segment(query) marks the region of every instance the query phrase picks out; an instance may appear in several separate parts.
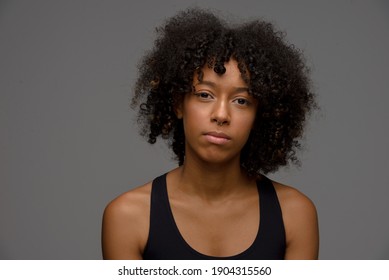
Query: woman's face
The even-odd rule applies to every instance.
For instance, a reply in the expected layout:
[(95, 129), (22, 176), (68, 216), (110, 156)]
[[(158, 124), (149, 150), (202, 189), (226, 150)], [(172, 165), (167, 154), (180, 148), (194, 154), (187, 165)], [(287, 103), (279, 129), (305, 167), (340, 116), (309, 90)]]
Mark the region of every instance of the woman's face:
[(247, 141), (255, 119), (258, 102), (255, 98), (248, 93), (248, 87), (242, 78), (236, 61), (231, 59), (228, 63), (225, 63), (226, 72), (221, 75), (215, 73), (213, 69), (206, 67), (202, 68), (203, 77), (200, 82), (197, 74), (194, 75), (193, 82), (194, 91), (186, 94), (182, 103), (177, 110), (177, 116), (183, 119), (184, 130), (186, 139), (185, 150), (185, 158), (193, 156), (207, 162), (222, 163), (232, 160), (239, 160), (241, 150)]

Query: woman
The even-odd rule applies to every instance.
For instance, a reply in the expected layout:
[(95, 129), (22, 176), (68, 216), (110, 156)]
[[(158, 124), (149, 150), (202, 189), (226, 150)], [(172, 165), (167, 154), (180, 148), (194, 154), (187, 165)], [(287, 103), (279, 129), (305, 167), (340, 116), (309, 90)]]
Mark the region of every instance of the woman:
[(299, 146), (298, 138), (301, 137), (306, 116), (315, 106), (313, 95), (310, 91), (307, 71), (299, 51), (285, 42), (281, 33), (275, 31), (271, 24), (261, 21), (253, 21), (239, 25), (229, 25), (210, 12), (198, 9), (191, 9), (175, 15), (160, 29), (153, 50), (146, 55), (141, 65), (132, 106), (140, 105), (138, 121), (142, 124), (142, 132), (150, 143), (155, 143), (158, 136), (167, 139), (178, 160), (178, 167), (148, 183), (122, 194), (107, 206), (103, 219), (102, 242), (104, 259), (316, 259), (318, 255), (318, 225), (315, 207), (307, 197), (295, 189), (270, 180), (263, 175), (274, 171), (290, 162), (296, 162), (295, 151)]

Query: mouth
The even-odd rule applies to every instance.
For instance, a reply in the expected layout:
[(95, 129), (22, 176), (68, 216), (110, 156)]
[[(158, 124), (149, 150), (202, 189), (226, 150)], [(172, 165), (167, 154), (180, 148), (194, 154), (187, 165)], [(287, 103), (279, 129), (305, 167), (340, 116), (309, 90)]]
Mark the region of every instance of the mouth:
[(208, 132), (204, 134), (204, 136), (210, 143), (220, 145), (228, 143), (231, 139), (231, 137), (221, 132)]

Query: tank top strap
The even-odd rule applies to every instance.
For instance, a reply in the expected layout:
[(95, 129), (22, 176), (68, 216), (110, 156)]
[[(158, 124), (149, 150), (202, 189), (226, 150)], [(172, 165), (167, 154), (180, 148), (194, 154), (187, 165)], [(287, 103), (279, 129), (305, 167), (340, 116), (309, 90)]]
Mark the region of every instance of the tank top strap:
[(262, 176), (261, 180), (256, 181), (260, 198), (260, 226), (258, 236), (255, 242), (256, 251), (261, 253), (267, 259), (283, 259), (284, 257), (286, 245), (285, 231), (281, 209), (275, 188), (272, 182), (269, 178)]
[(180, 237), (177, 233), (174, 220), (172, 219), (172, 215), (168, 197), (166, 181), (166, 173), (153, 180), (151, 194), (150, 219), (150, 225), (148, 240), (143, 254), (143, 258), (153, 260), (196, 259), (190, 253), (188, 257), (188, 252), (184, 246), (181, 246)]

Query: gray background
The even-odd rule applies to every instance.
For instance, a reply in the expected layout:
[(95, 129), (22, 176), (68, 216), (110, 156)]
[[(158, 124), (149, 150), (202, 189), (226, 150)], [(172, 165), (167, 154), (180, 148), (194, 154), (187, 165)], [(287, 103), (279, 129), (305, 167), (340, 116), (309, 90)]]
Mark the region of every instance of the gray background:
[(278, 28), (287, 32), (289, 40), (305, 51), (321, 109), (312, 117), (307, 129), (305, 149), (301, 154), (302, 166), (283, 169), (270, 177), (295, 186), (308, 195), (316, 204), (320, 220), (321, 245), (320, 254), (321, 259), (389, 259), (389, 225), (388, 221), (389, 167), (388, 96), (389, 67), (389, 7), (386, 1), (208, 1), (60, 1), (0, 1), (0, 259), (101, 259), (100, 240), (101, 216), (106, 204), (122, 192), (150, 180), (176, 166), (162, 141), (151, 147), (138, 134), (128, 102), (136, 73), (136, 65), (145, 49), (150, 48), (156, 26), (182, 8), (195, 5), (217, 9), (225, 15), (235, 18), (261, 17), (275, 23)]

